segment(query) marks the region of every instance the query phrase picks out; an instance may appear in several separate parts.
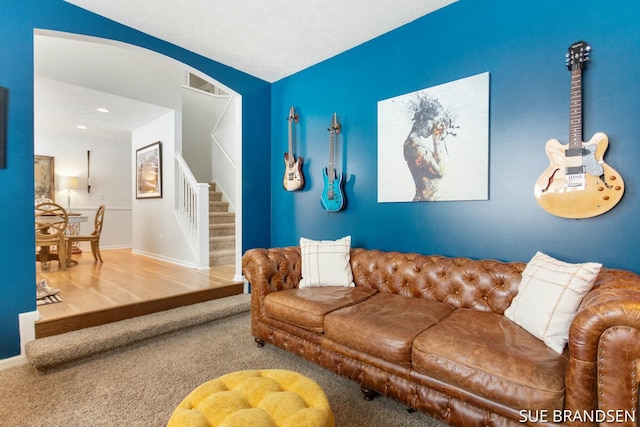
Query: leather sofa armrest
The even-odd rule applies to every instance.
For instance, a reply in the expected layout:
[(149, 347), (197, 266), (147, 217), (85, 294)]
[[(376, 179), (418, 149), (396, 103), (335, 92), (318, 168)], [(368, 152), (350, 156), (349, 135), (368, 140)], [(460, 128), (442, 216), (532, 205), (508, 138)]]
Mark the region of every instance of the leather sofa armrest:
[(252, 312), (252, 318), (261, 318), (264, 314), (264, 299), (269, 293), (281, 290), (296, 288), (301, 280), (301, 259), (299, 247), (287, 247), (283, 248), (257, 249), (247, 250), (242, 258), (242, 265), (243, 273), (251, 286)]
[[(604, 422), (599, 425), (637, 426), (638, 392), (636, 372), (640, 363), (640, 276), (631, 272), (619, 270), (604, 270), (600, 274), (594, 288), (586, 295), (570, 328), (569, 335), (569, 351), (570, 355), (565, 384), (566, 388), (565, 410), (574, 412), (599, 410), (598, 414), (623, 417), (623, 422)], [(634, 414), (631, 420), (628, 414)]]

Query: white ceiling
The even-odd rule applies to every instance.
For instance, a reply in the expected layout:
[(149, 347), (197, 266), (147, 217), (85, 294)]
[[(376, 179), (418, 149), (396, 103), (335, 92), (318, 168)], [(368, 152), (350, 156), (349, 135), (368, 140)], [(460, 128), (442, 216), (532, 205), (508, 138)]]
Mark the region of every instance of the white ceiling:
[[(64, 0), (73, 4), (269, 82), (273, 82), (327, 59), (456, 1), (450, 0), (173, 0)], [(122, 82), (108, 82), (119, 75), (130, 75), (140, 67), (132, 53), (124, 51), (119, 60), (106, 60), (104, 50), (96, 54), (91, 41), (80, 41), (43, 32), (45, 37), (36, 37), (36, 66), (34, 114), (36, 131), (79, 133), (107, 139), (129, 140), (131, 131), (169, 111), (146, 98), (142, 103), (139, 92), (135, 97), (129, 87), (112, 92), (108, 85), (122, 87)], [(112, 111), (108, 114), (96, 113), (95, 108), (106, 105)], [(75, 129), (78, 124), (87, 125), (87, 130)], [(120, 64), (117, 70), (109, 69), (114, 64)], [(155, 72), (147, 72), (147, 77), (154, 76)]]
[[(35, 76), (34, 83), (34, 122), (37, 130), (58, 133), (85, 135), (89, 134), (94, 137), (118, 141), (131, 141), (131, 132), (167, 113), (169, 109), (155, 105), (50, 79)], [(99, 112), (96, 108), (109, 108), (107, 113)], [(87, 129), (81, 129), (76, 126), (83, 126)]]
[(70, 3), (131, 27), (267, 81), (273, 82), (327, 59), (456, 1), (449, 0), (161, 0), (64, 0)]
[[(37, 138), (43, 136), (43, 132), (49, 132), (98, 138), (116, 141), (130, 141), (132, 131), (179, 107), (179, 94), (183, 76), (180, 64), (163, 56), (122, 44), (108, 43), (102, 40), (49, 31), (38, 30), (34, 36), (34, 124)], [(100, 107), (109, 108), (108, 114), (96, 111)], [(77, 129), (78, 125), (84, 125), (88, 129)]]

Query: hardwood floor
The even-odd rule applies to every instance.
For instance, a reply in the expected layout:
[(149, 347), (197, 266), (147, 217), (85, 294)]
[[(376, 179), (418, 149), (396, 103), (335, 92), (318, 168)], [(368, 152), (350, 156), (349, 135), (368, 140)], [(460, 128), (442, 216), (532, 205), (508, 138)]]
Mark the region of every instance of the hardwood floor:
[(36, 338), (44, 337), (191, 304), (243, 293), (243, 283), (234, 281), (234, 265), (213, 266), (210, 270), (197, 270), (130, 253), (130, 249), (101, 250), (104, 263), (94, 262), (90, 249), (72, 257), (79, 262), (65, 271), (60, 268), (57, 261), (49, 262), (49, 270), (43, 270), (40, 263), (36, 263), (36, 277), (38, 281), (45, 279), (50, 287), (59, 289), (62, 302), (36, 306), (42, 318), (35, 325)]

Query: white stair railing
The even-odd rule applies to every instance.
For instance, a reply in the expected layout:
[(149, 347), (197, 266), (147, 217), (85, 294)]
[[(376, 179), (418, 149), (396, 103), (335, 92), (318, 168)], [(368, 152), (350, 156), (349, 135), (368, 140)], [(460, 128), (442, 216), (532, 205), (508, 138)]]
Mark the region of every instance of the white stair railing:
[(196, 259), (196, 268), (204, 269), (209, 267), (209, 183), (198, 183), (185, 161), (179, 152), (175, 154), (176, 163), (176, 176), (177, 182), (176, 213), (185, 234), (194, 252)]

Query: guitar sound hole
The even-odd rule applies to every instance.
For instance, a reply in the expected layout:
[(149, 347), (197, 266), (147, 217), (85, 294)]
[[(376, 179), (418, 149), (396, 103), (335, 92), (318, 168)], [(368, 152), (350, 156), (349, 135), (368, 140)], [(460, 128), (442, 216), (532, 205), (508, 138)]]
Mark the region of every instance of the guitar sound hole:
[(556, 168), (549, 178), (547, 183), (546, 187), (542, 189), (542, 193), (546, 193), (553, 182), (555, 174), (560, 170)]

